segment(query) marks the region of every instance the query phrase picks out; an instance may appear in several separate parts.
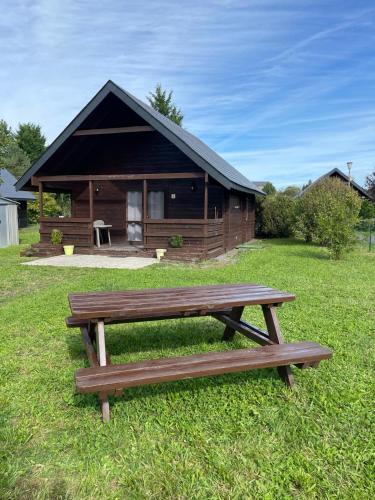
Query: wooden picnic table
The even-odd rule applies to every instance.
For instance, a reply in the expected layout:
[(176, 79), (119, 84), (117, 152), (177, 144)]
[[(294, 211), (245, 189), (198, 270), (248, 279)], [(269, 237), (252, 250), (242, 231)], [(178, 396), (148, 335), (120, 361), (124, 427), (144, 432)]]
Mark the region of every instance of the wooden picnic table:
[[(103, 421), (109, 421), (109, 409), (108, 394), (120, 395), (124, 388), (133, 386), (268, 367), (276, 367), (280, 376), (289, 387), (294, 385), (290, 365), (294, 364), (300, 368), (315, 367), (321, 360), (331, 357), (331, 351), (313, 342), (284, 343), (276, 313), (276, 308), (284, 303), (295, 300), (295, 295), (256, 284), (221, 285), (101, 292), (79, 293), (69, 294), (69, 300), (72, 316), (66, 319), (68, 327), (80, 327), (91, 368), (79, 369), (76, 374), (76, 387), (79, 392), (98, 392), (101, 402)], [(105, 324), (126, 323), (141, 321), (150, 321), (193, 317), (210, 316), (224, 323), (225, 327), (223, 341), (231, 341), (235, 333), (239, 332), (263, 347), (254, 349), (238, 349), (222, 352), (212, 352), (198, 355), (138, 362), (121, 365), (112, 365), (106, 349), (105, 340)], [(267, 330), (261, 329), (242, 320), (241, 317), (245, 306), (261, 305)]]

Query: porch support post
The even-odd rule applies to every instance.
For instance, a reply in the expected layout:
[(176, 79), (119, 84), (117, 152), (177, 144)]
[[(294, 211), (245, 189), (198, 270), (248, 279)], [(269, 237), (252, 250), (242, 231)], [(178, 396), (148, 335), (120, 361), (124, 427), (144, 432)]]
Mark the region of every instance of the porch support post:
[(94, 215), (93, 206), (93, 182), (91, 179), (89, 182), (89, 214), (91, 222), (91, 245), (94, 245), (94, 231), (92, 226), (93, 222)]
[(147, 229), (148, 205), (147, 183), (147, 182), (146, 178), (143, 181), (143, 243), (145, 246), (147, 242), (147, 238), (145, 234)]
[(204, 179), (204, 223), (203, 232), (204, 230), (203, 237), (203, 258), (207, 259), (208, 247), (208, 174), (209, 173), (205, 172)]
[(208, 175), (206, 171), (204, 179), (204, 218), (207, 222), (208, 216)]
[(39, 191), (39, 217), (42, 218), (43, 216), (43, 186), (41, 181), (40, 180), (38, 185)]
[(90, 180), (89, 183), (89, 208), (90, 218), (92, 222), (94, 217), (93, 212), (93, 181)]

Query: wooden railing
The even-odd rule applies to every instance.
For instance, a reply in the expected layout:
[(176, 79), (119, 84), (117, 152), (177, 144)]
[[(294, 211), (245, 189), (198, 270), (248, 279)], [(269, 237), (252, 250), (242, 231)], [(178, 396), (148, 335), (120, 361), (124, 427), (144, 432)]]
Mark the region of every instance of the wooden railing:
[(178, 234), (183, 237), (183, 247), (177, 250), (179, 254), (187, 253), (202, 257), (207, 257), (214, 256), (222, 252), (224, 245), (224, 224), (223, 219), (163, 219), (157, 220), (147, 219), (144, 223), (144, 247), (151, 249), (169, 247), (169, 238), (173, 235)]
[(90, 218), (71, 218), (65, 217), (61, 218), (57, 217), (40, 217), (40, 239), (41, 243), (50, 243), (50, 237), (53, 229), (57, 229), (61, 231), (63, 235), (62, 244), (71, 244), (71, 245), (88, 247), (93, 245), (93, 226)]
[[(214, 257), (224, 252), (224, 219), (162, 219), (158, 220), (146, 219), (143, 224), (144, 247), (148, 249), (167, 248), (169, 253), (179, 255), (189, 254), (193, 257), (202, 258)], [(76, 246), (87, 247), (93, 246), (93, 225), (90, 218), (77, 218), (41, 217), (40, 222), (40, 243), (50, 243), (52, 229), (59, 229), (63, 235), (63, 244), (71, 244)], [(177, 233), (183, 237), (183, 247), (178, 249), (171, 249), (169, 243), (169, 238)]]

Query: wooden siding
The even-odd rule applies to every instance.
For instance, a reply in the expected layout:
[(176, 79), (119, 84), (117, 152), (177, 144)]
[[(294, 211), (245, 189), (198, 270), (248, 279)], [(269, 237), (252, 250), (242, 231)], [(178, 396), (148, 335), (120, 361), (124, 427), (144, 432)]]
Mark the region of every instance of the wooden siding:
[(156, 132), (147, 132), (134, 134), (121, 134), (85, 137), (73, 137), (69, 139), (63, 149), (67, 149), (64, 155), (60, 152), (55, 161), (49, 160), (38, 173), (38, 176), (51, 175), (120, 174), (129, 174), (183, 172), (201, 172), (200, 168), (182, 152), (160, 134)]
[[(204, 205), (203, 179), (192, 180), (148, 181), (147, 185), (148, 191), (163, 191), (165, 194), (165, 218), (181, 219), (203, 219)], [(93, 203), (94, 215), (94, 219), (100, 219), (105, 221), (105, 223), (112, 224), (114, 234), (125, 234), (126, 228), (126, 203), (127, 191), (136, 190), (142, 191), (142, 181), (117, 181), (107, 182), (94, 182), (94, 198)], [(79, 186), (75, 186), (72, 192), (72, 217), (81, 218), (89, 217), (89, 188), (87, 184), (86, 185), (79, 183)], [(97, 188), (100, 190), (96, 195), (95, 191)]]
[(91, 220), (88, 218), (51, 218), (43, 217), (40, 221), (40, 243), (50, 243), (51, 233), (53, 229), (59, 229), (63, 234), (62, 244), (86, 247), (91, 246), (93, 242), (93, 232)]
[(224, 201), (224, 213), (225, 251), (228, 251), (240, 244), (249, 241), (255, 237), (255, 195), (248, 195), (237, 192), (233, 193), (231, 192), (226, 194)]
[[(171, 220), (165, 219), (160, 221), (155, 220), (146, 222), (145, 238), (145, 247), (148, 249), (163, 248), (167, 248), (167, 257), (185, 258), (188, 254), (192, 258), (202, 259), (209, 258), (223, 253), (224, 243), (223, 219), (207, 220), (181, 219), (183, 220), (173, 219)], [(174, 249), (169, 246), (169, 237), (177, 233), (183, 237), (183, 246), (178, 249)]]

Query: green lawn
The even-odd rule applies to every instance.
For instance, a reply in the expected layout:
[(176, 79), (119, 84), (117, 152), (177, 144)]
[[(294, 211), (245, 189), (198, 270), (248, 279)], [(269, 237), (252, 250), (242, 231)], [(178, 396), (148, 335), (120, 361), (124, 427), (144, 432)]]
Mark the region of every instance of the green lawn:
[[(329, 261), (324, 249), (293, 241), (267, 241), (260, 250), (245, 250), (234, 264), (162, 265), (135, 271), (52, 268), (20, 266), (19, 247), (0, 250), (1, 423), (0, 498), (172, 498), (341, 498), (367, 499), (375, 497), (374, 474), (374, 378), (375, 342), (374, 337), (375, 257), (361, 248), (341, 262)], [(95, 395), (75, 395), (73, 377), (75, 369), (88, 365), (78, 331), (66, 329), (64, 319), (69, 313), (67, 293), (77, 291), (190, 285), (232, 282), (257, 282), (295, 293), (297, 300), (282, 307), (278, 315), (287, 341), (315, 340), (333, 349), (334, 357), (315, 370), (295, 371), (296, 387), (291, 391), (285, 388), (273, 369), (131, 389), (120, 399), (111, 398), (111, 423), (102, 425)], [(205, 318), (107, 327), (108, 347), (114, 362), (118, 362), (249, 346), (250, 342), (237, 334), (232, 345), (220, 343), (223, 326), (214, 320)], [(245, 312), (248, 320), (262, 325), (260, 312), (253, 307)], [(36, 233), (32, 229), (22, 233), (23, 243), (32, 242)]]

